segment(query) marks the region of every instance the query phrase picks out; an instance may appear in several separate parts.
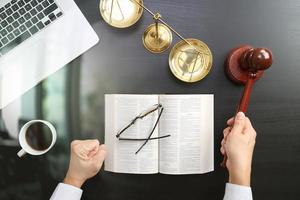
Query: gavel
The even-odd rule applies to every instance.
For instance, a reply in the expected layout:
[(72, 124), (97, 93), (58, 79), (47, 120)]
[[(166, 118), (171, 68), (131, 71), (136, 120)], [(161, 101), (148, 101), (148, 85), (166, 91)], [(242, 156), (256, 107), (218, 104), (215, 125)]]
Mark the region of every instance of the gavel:
[[(252, 89), (255, 82), (263, 76), (264, 70), (268, 69), (272, 65), (273, 61), (273, 57), (272, 53), (269, 49), (265, 48), (255, 48), (251, 46), (247, 45), (242, 46), (238, 47), (231, 50), (227, 58), (225, 67), (225, 71), (228, 77), (235, 83), (245, 85), (242, 97), (241, 98), (236, 112), (242, 112), (246, 113), (248, 107)], [(223, 161), (221, 164), (222, 167), (226, 167), (227, 157), (225, 153)]]

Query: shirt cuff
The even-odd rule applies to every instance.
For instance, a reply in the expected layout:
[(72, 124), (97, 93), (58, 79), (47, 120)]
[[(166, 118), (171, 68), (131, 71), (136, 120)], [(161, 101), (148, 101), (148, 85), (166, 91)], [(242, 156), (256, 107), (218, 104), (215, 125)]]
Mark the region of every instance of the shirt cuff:
[(80, 199), (82, 195), (82, 190), (80, 188), (74, 187), (74, 186), (62, 183), (59, 183), (51, 197), (50, 200), (62, 200), (60, 199), (67, 200), (80, 200)]
[(252, 193), (251, 187), (244, 186), (228, 183), (226, 185), (225, 191), (224, 200), (253, 200)]

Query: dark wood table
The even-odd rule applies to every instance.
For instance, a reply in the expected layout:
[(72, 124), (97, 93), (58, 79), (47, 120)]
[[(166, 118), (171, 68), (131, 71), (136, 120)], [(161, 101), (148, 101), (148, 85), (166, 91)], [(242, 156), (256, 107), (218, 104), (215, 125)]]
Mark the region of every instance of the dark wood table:
[[(52, 152), (59, 152), (65, 156), (63, 167), (55, 169), (61, 174), (65, 173), (67, 166), (69, 142), (75, 138), (95, 138), (103, 139), (104, 127), (104, 93), (135, 93), (139, 94), (176, 93), (182, 94), (191, 93), (213, 93), (215, 97), (215, 171), (204, 175), (193, 175), (171, 176), (158, 174), (154, 175), (130, 175), (109, 173), (102, 171), (99, 175), (87, 182), (83, 188), (84, 192), (83, 199), (107, 200), (112, 199), (148, 200), (185, 199), (222, 199), (227, 178), (226, 171), (219, 166), (222, 159), (219, 150), (222, 133), (226, 120), (234, 114), (238, 102), (243, 88), (230, 82), (224, 74), (224, 64), (227, 54), (231, 48), (241, 44), (248, 44), (258, 47), (269, 47), (274, 53), (274, 64), (256, 84), (253, 91), (248, 113), (257, 132), (257, 141), (253, 160), (252, 187), (254, 199), (298, 199), (300, 195), (300, 37), (300, 2), (295, 0), (282, 1), (266, 0), (243, 1), (239, 0), (153, 0), (144, 2), (150, 9), (161, 13), (164, 19), (185, 37), (196, 38), (205, 42), (213, 52), (213, 67), (209, 75), (202, 81), (192, 84), (187, 84), (179, 81), (171, 74), (168, 64), (168, 57), (169, 51), (156, 55), (150, 53), (144, 49), (141, 38), (143, 31), (152, 21), (152, 17), (146, 13), (136, 25), (126, 29), (118, 29), (111, 27), (104, 22), (99, 13), (99, 0), (76, 0), (80, 8), (99, 36), (101, 42), (71, 63), (52, 77), (67, 72), (67, 101), (64, 105), (66, 122), (66, 129), (60, 130), (68, 136), (54, 148)], [(44, 185), (48, 192), (47, 196), (54, 189), (55, 185)], [(39, 109), (43, 118), (47, 119), (47, 115)], [(50, 105), (48, 110), (55, 109), (55, 105)], [(173, 45), (180, 40), (174, 37)]]
[[(152, 22), (151, 16), (145, 13), (137, 25), (127, 29), (121, 30), (110, 27), (99, 17), (99, 12), (93, 8), (98, 7), (98, 1), (76, 1), (101, 38), (101, 42), (89, 52), (92, 62), (85, 70), (89, 77), (95, 77), (93, 73), (97, 72), (99, 87), (98, 93), (101, 97), (105, 93), (215, 93), (215, 171), (206, 175), (174, 176), (159, 175), (147, 176), (135, 175), (103, 174), (101, 181), (88, 183), (85, 195), (86, 199), (95, 199), (102, 197), (102, 199), (221, 199), (224, 191), (224, 184), (227, 180), (224, 169), (218, 167), (221, 160), (219, 152), (219, 145), (226, 119), (233, 115), (242, 91), (242, 87), (235, 85), (226, 78), (223, 67), (227, 53), (232, 48), (241, 44), (248, 44), (258, 47), (269, 47), (274, 53), (274, 64), (256, 84), (254, 88), (248, 114), (258, 134), (257, 141), (253, 162), (252, 184), (254, 199), (297, 199), (300, 195), (299, 185), (300, 179), (300, 43), (300, 2), (295, 0), (287, 1), (257, 0), (249, 1), (231, 0), (227, 1), (213, 0), (184, 0), (157, 0), (145, 1), (145, 5), (155, 11), (159, 11), (165, 19), (179, 32), (186, 37), (197, 38), (207, 43), (213, 52), (214, 60), (212, 71), (206, 79), (194, 84), (186, 84), (179, 81), (170, 73), (168, 62), (168, 52), (158, 55), (153, 55), (144, 49), (141, 40), (141, 35), (148, 24)], [(174, 43), (180, 40), (176, 38)]]

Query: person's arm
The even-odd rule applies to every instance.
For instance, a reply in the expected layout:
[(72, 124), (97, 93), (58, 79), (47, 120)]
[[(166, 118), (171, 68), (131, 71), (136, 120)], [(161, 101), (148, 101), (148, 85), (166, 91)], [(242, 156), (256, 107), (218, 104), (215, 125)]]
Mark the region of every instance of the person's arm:
[(80, 200), (82, 193), (81, 187), (86, 180), (96, 175), (99, 171), (105, 158), (106, 154), (106, 150), (104, 145), (100, 145), (99, 140), (88, 140), (82, 141), (76, 140), (71, 143), (71, 157), (68, 171), (63, 183), (58, 184), (55, 190), (50, 199), (51, 200)]
[(224, 200), (253, 200), (252, 193), (250, 186), (251, 171), (252, 157), (255, 144), (256, 134), (255, 130), (252, 126), (250, 120), (241, 112), (236, 115), (236, 118), (232, 118), (227, 121), (228, 127), (224, 131), (224, 138), (221, 143), (221, 152), (224, 156), (226, 154), (228, 158), (226, 164), (229, 174), (229, 180), (226, 186), (225, 191)]

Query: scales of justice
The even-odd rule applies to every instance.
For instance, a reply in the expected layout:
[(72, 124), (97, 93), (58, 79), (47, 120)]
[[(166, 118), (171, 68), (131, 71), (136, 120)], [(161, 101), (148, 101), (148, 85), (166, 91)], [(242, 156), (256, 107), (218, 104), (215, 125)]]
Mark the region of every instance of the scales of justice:
[(212, 66), (212, 54), (208, 46), (203, 42), (197, 39), (190, 38), (186, 39), (182, 36), (174, 29), (163, 20), (160, 13), (155, 13), (150, 10), (143, 4), (143, 0), (101, 0), (99, 6), (101, 14), (106, 23), (117, 28), (126, 28), (135, 24), (141, 17), (145, 9), (153, 18), (154, 22), (145, 29), (142, 38), (144, 47), (149, 51), (153, 53), (161, 53), (167, 50), (171, 46), (173, 38), (172, 32), (181, 39), (178, 43), (174, 45), (169, 54), (169, 64), (171, 72), (179, 79), (185, 82), (189, 82), (190, 83), (199, 81), (209, 74)]

